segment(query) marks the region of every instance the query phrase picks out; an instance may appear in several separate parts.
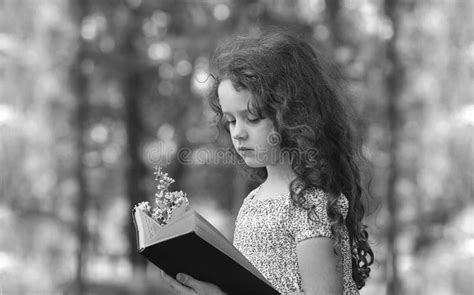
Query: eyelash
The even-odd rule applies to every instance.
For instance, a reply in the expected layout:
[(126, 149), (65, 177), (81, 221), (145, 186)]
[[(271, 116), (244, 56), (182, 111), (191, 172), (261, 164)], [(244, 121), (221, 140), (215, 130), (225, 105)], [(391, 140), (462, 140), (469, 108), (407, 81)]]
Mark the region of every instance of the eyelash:
[(261, 118), (256, 118), (254, 119), (247, 119), (248, 122), (255, 123), (261, 120), (259, 119)]
[[(246, 120), (251, 123), (256, 123), (261, 120), (259, 119), (261, 118), (249, 119), (247, 118)], [(226, 124), (234, 124), (235, 122), (235, 120), (231, 120), (233, 121), (226, 121)]]

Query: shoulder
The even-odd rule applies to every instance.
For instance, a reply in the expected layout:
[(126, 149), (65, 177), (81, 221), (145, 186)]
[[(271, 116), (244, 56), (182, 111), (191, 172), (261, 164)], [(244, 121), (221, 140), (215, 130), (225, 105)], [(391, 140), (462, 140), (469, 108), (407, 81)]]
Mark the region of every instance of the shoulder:
[(286, 219), (288, 231), (295, 239), (297, 243), (310, 238), (321, 237), (334, 238), (331, 228), (332, 222), (328, 215), (328, 207), (331, 202), (336, 202), (336, 210), (342, 214), (345, 219), (348, 211), (348, 202), (346, 197), (342, 194), (337, 198), (330, 198), (330, 195), (326, 192), (320, 189), (315, 188), (311, 188), (304, 191), (299, 195), (297, 200), (289, 199), (287, 219)]
[[(301, 196), (299, 198), (297, 202), (301, 204), (300, 208), (308, 210), (311, 208), (316, 216), (327, 216), (327, 207), (330, 206), (330, 202), (336, 202), (336, 210), (342, 215), (344, 219), (347, 217), (349, 206), (349, 202), (347, 198), (344, 194), (340, 194), (336, 199), (330, 197), (328, 193), (321, 189), (313, 187), (311, 187), (302, 192)], [(295, 202), (290, 202), (290, 210), (296, 208)]]
[(257, 186), (257, 187), (250, 191), (244, 199), (243, 202), (243, 204), (245, 204), (254, 197), (260, 187), (261, 186)]
[(251, 200), (255, 195), (258, 190), (259, 187), (258, 187), (249, 192), (248, 194), (244, 199), (239, 209), (236, 220), (236, 227), (238, 227), (238, 225), (243, 216), (248, 214), (249, 210), (251, 210), (254, 206), (251, 201)]
[(258, 186), (248, 193), (248, 194), (245, 199), (249, 199), (253, 198), (259, 189), (261, 185)]

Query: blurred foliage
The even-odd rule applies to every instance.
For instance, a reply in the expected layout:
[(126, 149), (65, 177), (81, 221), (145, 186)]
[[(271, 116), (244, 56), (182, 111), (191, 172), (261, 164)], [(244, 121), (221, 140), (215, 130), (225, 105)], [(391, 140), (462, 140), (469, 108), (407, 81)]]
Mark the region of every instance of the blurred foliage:
[[(359, 123), (372, 175), (370, 191), (368, 223), (376, 257), (371, 277), (361, 294), (393, 294), (387, 288), (395, 264), (401, 284), (399, 294), (472, 294), (474, 248), (473, 209), (474, 101), (473, 92), (474, 48), (473, 3), (468, 0), (392, 1), (372, 0), (244, 0), (198, 0), (194, 1), (108, 0), (0, 0), (0, 252), (0, 294), (73, 294), (81, 290), (88, 294), (161, 294), (156, 270), (137, 257), (131, 225), (130, 209), (135, 200), (153, 199), (152, 167), (159, 162), (177, 182), (172, 189), (186, 191), (192, 204), (227, 236), (232, 237), (234, 219), (242, 200), (251, 187), (233, 166), (206, 158), (229, 144), (226, 140), (215, 140), (217, 135), (205, 97), (210, 71), (209, 59), (216, 45), (237, 32), (247, 33), (274, 26), (283, 27), (305, 38), (332, 59), (340, 69), (351, 100), (361, 119)], [(386, 79), (393, 66), (386, 52), (390, 45), (396, 50), (402, 72), (398, 89), (387, 89)], [(387, 211), (387, 182), (392, 169), (396, 170), (394, 197), (398, 211)], [(387, 234), (393, 227), (389, 212), (396, 218), (396, 238), (391, 248), (387, 243)], [(394, 2), (398, 20), (395, 25), (384, 10), (388, 2)], [(187, 161), (177, 161), (178, 151), (187, 150)], [(394, 102), (395, 121), (388, 116), (389, 102)], [(387, 249), (395, 249), (398, 259), (392, 262)], [(390, 149), (390, 141), (397, 138), (397, 149)], [(397, 161), (395, 167), (389, 164), (395, 152)], [(389, 127), (395, 126), (397, 137)], [(83, 265), (77, 263), (80, 253)]]

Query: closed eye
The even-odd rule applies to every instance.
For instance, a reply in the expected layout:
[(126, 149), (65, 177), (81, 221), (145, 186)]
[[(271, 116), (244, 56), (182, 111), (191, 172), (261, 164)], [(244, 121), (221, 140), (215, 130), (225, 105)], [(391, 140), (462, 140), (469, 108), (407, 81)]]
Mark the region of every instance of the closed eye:
[(252, 118), (247, 118), (247, 121), (251, 123), (256, 123), (260, 121), (262, 119), (258, 118), (254, 118), (250, 119)]
[[(258, 118), (246, 118), (246, 121), (252, 124), (258, 123), (258, 122), (262, 119), (257, 117)], [(224, 122), (225, 124), (234, 125), (236, 122), (235, 118), (234, 120), (225, 119)]]

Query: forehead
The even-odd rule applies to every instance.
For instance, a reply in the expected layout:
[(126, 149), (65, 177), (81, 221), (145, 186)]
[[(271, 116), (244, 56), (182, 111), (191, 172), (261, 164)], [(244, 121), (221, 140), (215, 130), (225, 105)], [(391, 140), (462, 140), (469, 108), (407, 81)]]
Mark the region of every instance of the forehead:
[(245, 89), (236, 90), (230, 80), (226, 78), (226, 80), (221, 81), (218, 87), (218, 92), (219, 102), (224, 113), (240, 113), (248, 111), (249, 104), (252, 98), (251, 92)]

